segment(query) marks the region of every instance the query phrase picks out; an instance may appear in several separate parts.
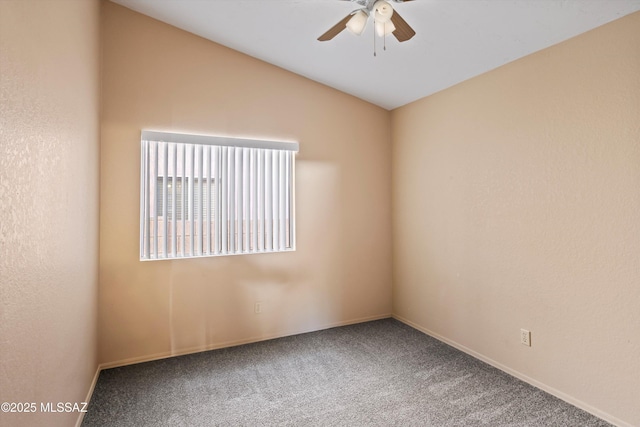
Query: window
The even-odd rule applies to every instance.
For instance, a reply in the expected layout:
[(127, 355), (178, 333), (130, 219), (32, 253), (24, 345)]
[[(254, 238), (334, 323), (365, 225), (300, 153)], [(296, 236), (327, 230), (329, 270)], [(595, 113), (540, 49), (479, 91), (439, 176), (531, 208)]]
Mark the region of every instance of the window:
[(294, 195), (295, 154), (298, 150), (298, 143), (249, 140), (143, 131), (141, 142), (140, 260), (150, 260), (290, 251), (295, 249), (295, 199)]
[[(183, 177), (176, 177), (175, 180), (170, 179), (167, 185), (168, 186), (167, 199), (167, 217), (174, 220), (173, 213), (173, 197), (172, 186), (175, 185), (176, 189), (175, 220), (182, 220), (182, 185)], [(157, 177), (156, 192), (155, 198), (156, 202), (156, 210), (158, 213), (158, 217), (164, 217), (164, 206), (163, 202), (164, 198), (163, 183), (163, 177)], [(193, 197), (195, 210), (196, 212), (199, 205), (199, 192), (195, 192)], [(210, 197), (210, 209), (215, 210), (214, 197)], [(199, 188), (199, 178), (194, 178), (193, 180), (195, 188)], [(184, 205), (188, 207), (189, 205), (189, 195), (188, 192), (185, 196), (187, 200)], [(204, 179), (203, 184), (206, 189), (208, 179)], [(185, 185), (188, 185), (188, 178), (185, 178)], [(212, 185), (215, 190), (215, 182), (212, 180)], [(186, 219), (190, 219), (188, 215)]]

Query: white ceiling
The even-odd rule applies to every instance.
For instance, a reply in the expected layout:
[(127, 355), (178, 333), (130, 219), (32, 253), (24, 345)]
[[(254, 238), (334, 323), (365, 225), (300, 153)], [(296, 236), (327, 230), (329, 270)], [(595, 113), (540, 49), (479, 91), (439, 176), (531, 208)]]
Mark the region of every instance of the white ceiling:
[(393, 3), (394, 8), (418, 33), (413, 39), (400, 44), (394, 37), (386, 37), (387, 51), (382, 51), (382, 39), (376, 39), (378, 54), (373, 57), (373, 30), (370, 22), (363, 36), (355, 36), (345, 30), (331, 41), (321, 42), (315, 40), (337, 22), (359, 6), (348, 1), (328, 0), (111, 0), (119, 4), (241, 52), (348, 93), (387, 109), (396, 108), (611, 21), (640, 9), (640, 0), (417, 0), (402, 4)]

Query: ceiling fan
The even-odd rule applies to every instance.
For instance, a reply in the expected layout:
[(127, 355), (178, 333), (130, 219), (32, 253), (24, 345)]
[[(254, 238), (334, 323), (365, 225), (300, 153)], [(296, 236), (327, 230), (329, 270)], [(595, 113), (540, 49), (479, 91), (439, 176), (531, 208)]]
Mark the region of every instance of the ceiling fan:
[(399, 42), (404, 42), (412, 38), (416, 33), (398, 13), (393, 8), (389, 2), (401, 3), (413, 0), (341, 0), (344, 1), (351, 1), (362, 6), (362, 8), (355, 10), (348, 15), (327, 31), (318, 38), (319, 41), (327, 41), (332, 39), (346, 28), (351, 32), (357, 35), (362, 34), (368, 21), (369, 16), (373, 15), (374, 22), (376, 33), (382, 37), (389, 34), (393, 34)]

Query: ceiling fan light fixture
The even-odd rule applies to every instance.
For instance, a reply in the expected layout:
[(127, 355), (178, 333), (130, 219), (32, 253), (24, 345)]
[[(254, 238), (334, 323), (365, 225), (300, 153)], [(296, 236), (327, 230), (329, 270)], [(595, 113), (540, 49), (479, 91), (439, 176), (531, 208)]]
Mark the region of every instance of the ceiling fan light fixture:
[(376, 34), (382, 37), (391, 34), (400, 42), (405, 42), (411, 39), (417, 33), (409, 25), (394, 9), (390, 2), (401, 3), (413, 0), (349, 0), (364, 7), (351, 12), (319, 37), (318, 41), (323, 42), (331, 40), (345, 29), (354, 34), (361, 35), (365, 30), (369, 16), (372, 15), (374, 22), (374, 45), (375, 43)]
[(392, 16), (394, 12), (393, 7), (387, 2), (383, 0), (378, 0), (374, 5), (373, 9), (375, 13), (374, 16), (376, 23), (381, 22), (379, 23), (384, 23), (390, 21)]
[(357, 35), (361, 35), (365, 29), (368, 18), (368, 14), (363, 10), (359, 10), (359, 11), (355, 13), (347, 23), (346, 28), (352, 33)]
[(396, 29), (395, 25), (391, 21), (385, 22), (380, 22), (376, 21), (375, 26), (376, 32), (379, 37), (384, 37), (384, 36), (392, 34)]

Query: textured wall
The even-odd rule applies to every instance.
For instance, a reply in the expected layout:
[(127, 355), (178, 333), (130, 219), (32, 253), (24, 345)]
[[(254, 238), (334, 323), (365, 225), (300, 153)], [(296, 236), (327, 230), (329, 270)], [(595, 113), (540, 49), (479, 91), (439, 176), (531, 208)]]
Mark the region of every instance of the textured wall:
[[(560, 394), (614, 421), (640, 425), (640, 340), (640, 73), (640, 12), (629, 16), (392, 112), (393, 166), (394, 313), (420, 327)], [(519, 328), (532, 330), (532, 348), (519, 344)]]
[[(101, 156), (100, 289), (100, 361), (106, 363), (137, 360), (311, 330), (391, 314), (390, 117), (387, 111), (106, 1), (102, 4), (103, 70)], [(142, 129), (300, 141), (300, 152), (297, 163), (297, 252), (154, 262), (139, 262), (139, 142)], [(254, 302), (261, 301), (263, 314), (254, 314)]]
[[(97, 1), (10, 1), (0, 1), (0, 402), (37, 402), (59, 402), (81, 402), (85, 400), (97, 366), (98, 191), (99, 75), (99, 6)], [(0, 426), (72, 425), (79, 414), (0, 414)]]

